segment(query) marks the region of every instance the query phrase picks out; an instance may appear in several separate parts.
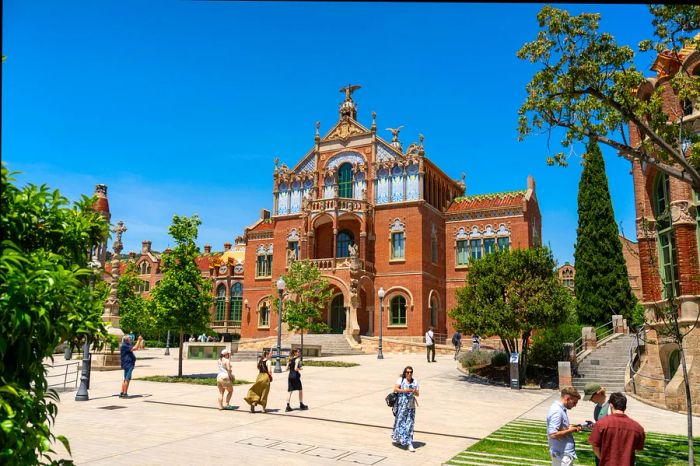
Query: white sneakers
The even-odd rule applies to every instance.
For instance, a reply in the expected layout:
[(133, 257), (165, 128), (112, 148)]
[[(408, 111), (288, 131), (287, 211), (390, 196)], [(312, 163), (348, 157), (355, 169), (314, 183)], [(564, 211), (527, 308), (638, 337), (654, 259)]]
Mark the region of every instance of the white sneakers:
[(412, 443), (409, 443), (408, 447), (408, 451), (411, 452), (415, 452), (415, 449)]

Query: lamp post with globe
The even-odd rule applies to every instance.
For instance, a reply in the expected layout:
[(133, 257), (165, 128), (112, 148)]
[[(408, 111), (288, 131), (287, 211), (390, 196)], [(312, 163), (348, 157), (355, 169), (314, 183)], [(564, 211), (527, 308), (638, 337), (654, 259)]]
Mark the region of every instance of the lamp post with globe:
[(276, 363), (274, 371), (276, 373), (282, 373), (281, 364), (281, 342), (282, 322), (283, 300), (283, 294), (286, 284), (283, 278), (281, 276), (276, 283), (277, 288), (279, 293), (278, 320), (277, 345), (277, 350)]
[(382, 286), (378, 291), (378, 295), (380, 303), (380, 311), (379, 334), (379, 343), (377, 359), (384, 359), (383, 354), (382, 342), (383, 330), (383, 299), (385, 295), (385, 291)]

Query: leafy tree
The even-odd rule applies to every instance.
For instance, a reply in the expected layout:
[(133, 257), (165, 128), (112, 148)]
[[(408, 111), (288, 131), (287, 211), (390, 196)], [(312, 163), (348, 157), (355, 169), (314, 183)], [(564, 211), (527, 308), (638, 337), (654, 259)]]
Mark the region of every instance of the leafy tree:
[[(297, 330), (301, 331), (301, 346), (303, 355), (303, 337), (305, 331), (317, 333), (329, 331), (329, 327), (322, 320), (322, 313), (332, 298), (332, 290), (327, 280), (321, 277), (321, 273), (317, 266), (308, 260), (294, 261), (290, 264), (288, 271), (283, 277), (286, 283), (286, 298), (284, 302), (282, 321), (286, 323), (291, 331)], [(278, 309), (278, 298), (275, 302), (275, 309)]]
[(589, 324), (601, 324), (610, 320), (611, 313), (621, 314), (630, 320), (636, 300), (629, 284), (628, 274), (612, 206), (603, 157), (597, 143), (589, 142), (579, 186), (578, 201), (578, 220), (577, 239), (574, 253), (576, 269), (575, 284), (577, 311), (580, 321)]
[[(542, 130), (550, 132), (557, 127), (564, 130), (563, 147), (587, 138), (615, 148), (622, 157), (656, 167), (667, 174), (690, 184), (696, 192), (700, 192), (700, 136), (681, 112), (669, 115), (662, 104), (666, 86), (656, 86), (649, 98), (641, 98), (636, 91), (646, 80), (634, 65), (635, 52), (628, 45), (618, 45), (612, 35), (598, 30), (600, 14), (586, 13), (572, 17), (567, 11), (545, 6), (537, 16), (541, 30), (535, 40), (524, 45), (516, 55), (540, 67), (527, 86), (527, 98), (519, 111), (519, 132), (521, 138)], [(700, 98), (700, 76), (691, 74), (679, 56), (682, 47), (700, 49), (700, 5), (649, 5), (654, 30), (653, 38), (642, 39), (638, 45), (640, 53), (654, 51), (679, 69), (667, 78), (673, 92), (681, 102), (698, 102)], [(671, 296), (668, 305), (656, 309), (657, 318), (668, 324), (681, 349), (681, 360), (686, 387), (688, 383), (684, 354), (682, 350), (685, 332), (677, 328), (677, 304)], [(689, 463), (693, 464), (692, 406), (690, 393), (687, 389)], [(633, 147), (627, 132), (627, 124), (635, 125), (643, 142)], [(567, 156), (561, 151), (548, 159), (549, 163), (567, 164)]]
[(210, 321), (210, 308), (214, 302), (211, 293), (211, 282), (203, 277), (196, 261), (201, 252), (195, 243), (198, 234), (198, 227), (202, 222), (196, 214), (191, 217), (182, 217), (174, 215), (172, 224), (169, 228), (169, 233), (176, 243), (175, 248), (171, 251), (165, 251), (162, 255), (161, 268), (164, 275), (158, 286), (153, 289), (152, 298), (156, 307), (158, 318), (164, 327), (178, 330), (180, 336), (179, 349), (178, 376), (182, 377), (182, 356), (184, 331), (196, 333), (208, 330)]
[(0, 463), (29, 465), (48, 464), (72, 464), (72, 460), (52, 460), (52, 444), (59, 439), (70, 453), (68, 439), (51, 433), (51, 426), (57, 415), (57, 393), (47, 386), (44, 360), (52, 357), (53, 350), (61, 342), (90, 334), (98, 343), (109, 338), (101, 318), (106, 287), (96, 287), (92, 292), (89, 285), (92, 273), (87, 267), (89, 251), (107, 237), (109, 225), (103, 217), (92, 209), (95, 199), (84, 196), (71, 207), (68, 200), (56, 190), (52, 191), (45, 185), (37, 186), (29, 184), (20, 189), (14, 183), (13, 174), (2, 164), (2, 190), (0, 198), (0, 224), (4, 237), (0, 259), (0, 446)]
[(457, 307), (449, 312), (458, 331), (486, 336), (498, 336), (507, 352), (517, 352), (520, 347), (521, 359), (521, 380), (527, 369), (529, 340), (533, 330), (547, 328), (564, 321), (571, 312), (572, 296), (558, 281), (555, 270), (555, 262), (550, 251), (546, 248), (509, 250), (499, 251), (470, 262), (466, 286), (457, 289)]
[(124, 331), (133, 331), (149, 336), (155, 333), (155, 329), (157, 328), (155, 311), (152, 300), (144, 298), (137, 290), (142, 281), (139, 276), (134, 262), (129, 262), (126, 267), (124, 272), (120, 275), (117, 287), (117, 295), (119, 302), (120, 326)]
[[(618, 45), (612, 35), (598, 30), (600, 14), (587, 12), (573, 17), (565, 10), (544, 6), (537, 17), (541, 30), (534, 41), (527, 43), (518, 51), (517, 56), (540, 67), (526, 87), (527, 97), (519, 112), (519, 132), (521, 138), (542, 130), (550, 132), (556, 127), (564, 129), (563, 147), (568, 147), (575, 141), (594, 140), (614, 148), (622, 157), (655, 166), (672, 176), (689, 183), (700, 193), (700, 138), (683, 119), (683, 115), (673, 115), (670, 121), (662, 106), (663, 86), (658, 86), (649, 100), (643, 99), (635, 92), (645, 81), (645, 77), (634, 65), (635, 52), (628, 45)], [(641, 41), (639, 45), (640, 53), (655, 49), (659, 53), (667, 49), (669, 57), (677, 57), (682, 46), (700, 47), (700, 37), (693, 37), (700, 28), (700, 5), (651, 5), (652, 23), (655, 28), (654, 38)], [(684, 68), (669, 79), (680, 100), (697, 101), (700, 97), (700, 76), (692, 76)], [(632, 147), (626, 130), (628, 122), (634, 124), (645, 138), (641, 145)], [(567, 164), (567, 155), (561, 152), (547, 159), (549, 163)]]

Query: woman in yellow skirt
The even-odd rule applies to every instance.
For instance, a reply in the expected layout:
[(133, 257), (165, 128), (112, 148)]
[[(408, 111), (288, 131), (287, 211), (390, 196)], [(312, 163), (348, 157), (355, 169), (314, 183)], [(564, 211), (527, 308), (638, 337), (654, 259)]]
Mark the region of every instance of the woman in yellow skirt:
[(247, 393), (246, 397), (244, 399), (250, 406), (251, 413), (255, 413), (255, 405), (261, 405), (263, 409), (263, 412), (266, 412), (266, 405), (271, 383), (273, 379), (268, 362), (270, 357), (270, 351), (268, 350), (263, 352), (262, 356), (258, 362), (257, 366), (259, 371), (256, 381)]

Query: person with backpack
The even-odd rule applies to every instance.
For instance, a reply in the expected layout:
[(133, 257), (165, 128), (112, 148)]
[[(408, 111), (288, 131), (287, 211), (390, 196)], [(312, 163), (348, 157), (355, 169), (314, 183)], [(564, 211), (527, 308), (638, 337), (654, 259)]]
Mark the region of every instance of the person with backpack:
[(413, 444), (413, 439), (416, 407), (417, 405), (416, 397), (419, 396), (419, 384), (417, 380), (413, 378), (413, 367), (407, 366), (394, 385), (394, 392), (397, 396), (394, 408), (395, 410), (395, 421), (392, 433), (393, 443), (408, 447), (408, 451), (415, 452)]
[(462, 334), (458, 331), (455, 331), (455, 332), (452, 338), (452, 344), (454, 345), (455, 349), (455, 354), (454, 359), (457, 360), (460, 352), (462, 343), (461, 342), (462, 338)]

